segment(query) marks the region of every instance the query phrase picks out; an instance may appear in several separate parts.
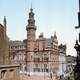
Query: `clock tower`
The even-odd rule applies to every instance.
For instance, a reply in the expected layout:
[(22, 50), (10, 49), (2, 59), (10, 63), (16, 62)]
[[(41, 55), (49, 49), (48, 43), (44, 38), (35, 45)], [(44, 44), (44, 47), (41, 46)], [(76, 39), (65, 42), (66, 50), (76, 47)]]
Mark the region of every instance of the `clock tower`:
[(31, 7), (29, 15), (28, 24), (26, 27), (27, 33), (27, 70), (31, 72), (33, 72), (33, 68), (32, 70), (33, 65), (34, 51), (35, 47), (36, 35), (36, 29), (34, 16), (33, 9)]

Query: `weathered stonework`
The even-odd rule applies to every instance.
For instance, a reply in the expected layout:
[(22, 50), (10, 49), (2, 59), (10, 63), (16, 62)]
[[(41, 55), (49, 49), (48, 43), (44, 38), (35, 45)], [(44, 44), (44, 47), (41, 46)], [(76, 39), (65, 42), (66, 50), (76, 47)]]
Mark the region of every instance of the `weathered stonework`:
[(4, 16), (4, 24), (2, 24), (4, 25), (0, 24), (0, 64), (9, 64), (9, 40), (6, 33), (6, 26), (7, 28), (6, 23), (6, 18)]
[(0, 80), (20, 80), (19, 71), (19, 65), (0, 65)]

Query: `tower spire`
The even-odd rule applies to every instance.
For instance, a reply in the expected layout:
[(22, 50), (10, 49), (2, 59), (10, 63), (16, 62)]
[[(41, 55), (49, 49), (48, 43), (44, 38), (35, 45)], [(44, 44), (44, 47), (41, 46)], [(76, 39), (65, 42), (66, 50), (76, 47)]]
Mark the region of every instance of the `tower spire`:
[(6, 16), (4, 16), (4, 18), (3, 22), (5, 27), (6, 27)]
[(37, 30), (36, 29), (35, 22), (33, 9), (32, 8), (32, 3), (31, 1), (31, 6), (29, 14), (28, 24), (26, 28), (26, 30), (31, 29)]
[(3, 23), (5, 31), (5, 35), (6, 34), (7, 28), (7, 23), (6, 16), (4, 16)]
[(30, 11), (32, 12), (33, 11), (32, 6), (32, 0), (31, 1), (31, 6)]
[(32, 7), (32, 0), (31, 1), (31, 9)]

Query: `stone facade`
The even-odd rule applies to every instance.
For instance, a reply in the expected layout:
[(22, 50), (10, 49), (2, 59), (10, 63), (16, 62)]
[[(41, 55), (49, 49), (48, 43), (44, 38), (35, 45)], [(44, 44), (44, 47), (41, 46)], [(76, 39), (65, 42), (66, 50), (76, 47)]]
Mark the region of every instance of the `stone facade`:
[(0, 65), (0, 80), (20, 80), (19, 73), (19, 65)]
[(60, 44), (59, 47), (59, 70), (58, 74), (59, 78), (64, 77), (65, 79), (66, 73), (66, 65), (67, 67), (66, 60), (66, 45)]
[(10, 65), (10, 61), (9, 48), (9, 39), (7, 35), (7, 26), (6, 17), (4, 17), (3, 26), (1, 23), (0, 26), (0, 80), (20, 80), (19, 77), (19, 65)]
[(4, 17), (4, 19), (3, 24), (4, 22), (3, 26), (1, 23), (0, 26), (0, 64), (9, 64), (9, 40), (6, 33), (7, 22), (6, 21), (6, 17)]
[(10, 57), (10, 63), (13, 64), (19, 64), (20, 66), (20, 70), (23, 71), (21, 70), (26, 70), (26, 46), (24, 42), (20, 41), (10, 41), (9, 43), (10, 47), (9, 45), (10, 49), (9, 51)]

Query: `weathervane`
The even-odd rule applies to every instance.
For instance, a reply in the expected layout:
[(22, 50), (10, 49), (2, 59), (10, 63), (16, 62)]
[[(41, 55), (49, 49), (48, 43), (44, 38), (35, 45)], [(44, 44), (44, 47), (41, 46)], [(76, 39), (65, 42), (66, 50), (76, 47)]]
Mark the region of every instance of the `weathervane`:
[(31, 1), (31, 5), (30, 3), (31, 9), (30, 7), (31, 13), (33, 11), (32, 6), (32, 0)]

